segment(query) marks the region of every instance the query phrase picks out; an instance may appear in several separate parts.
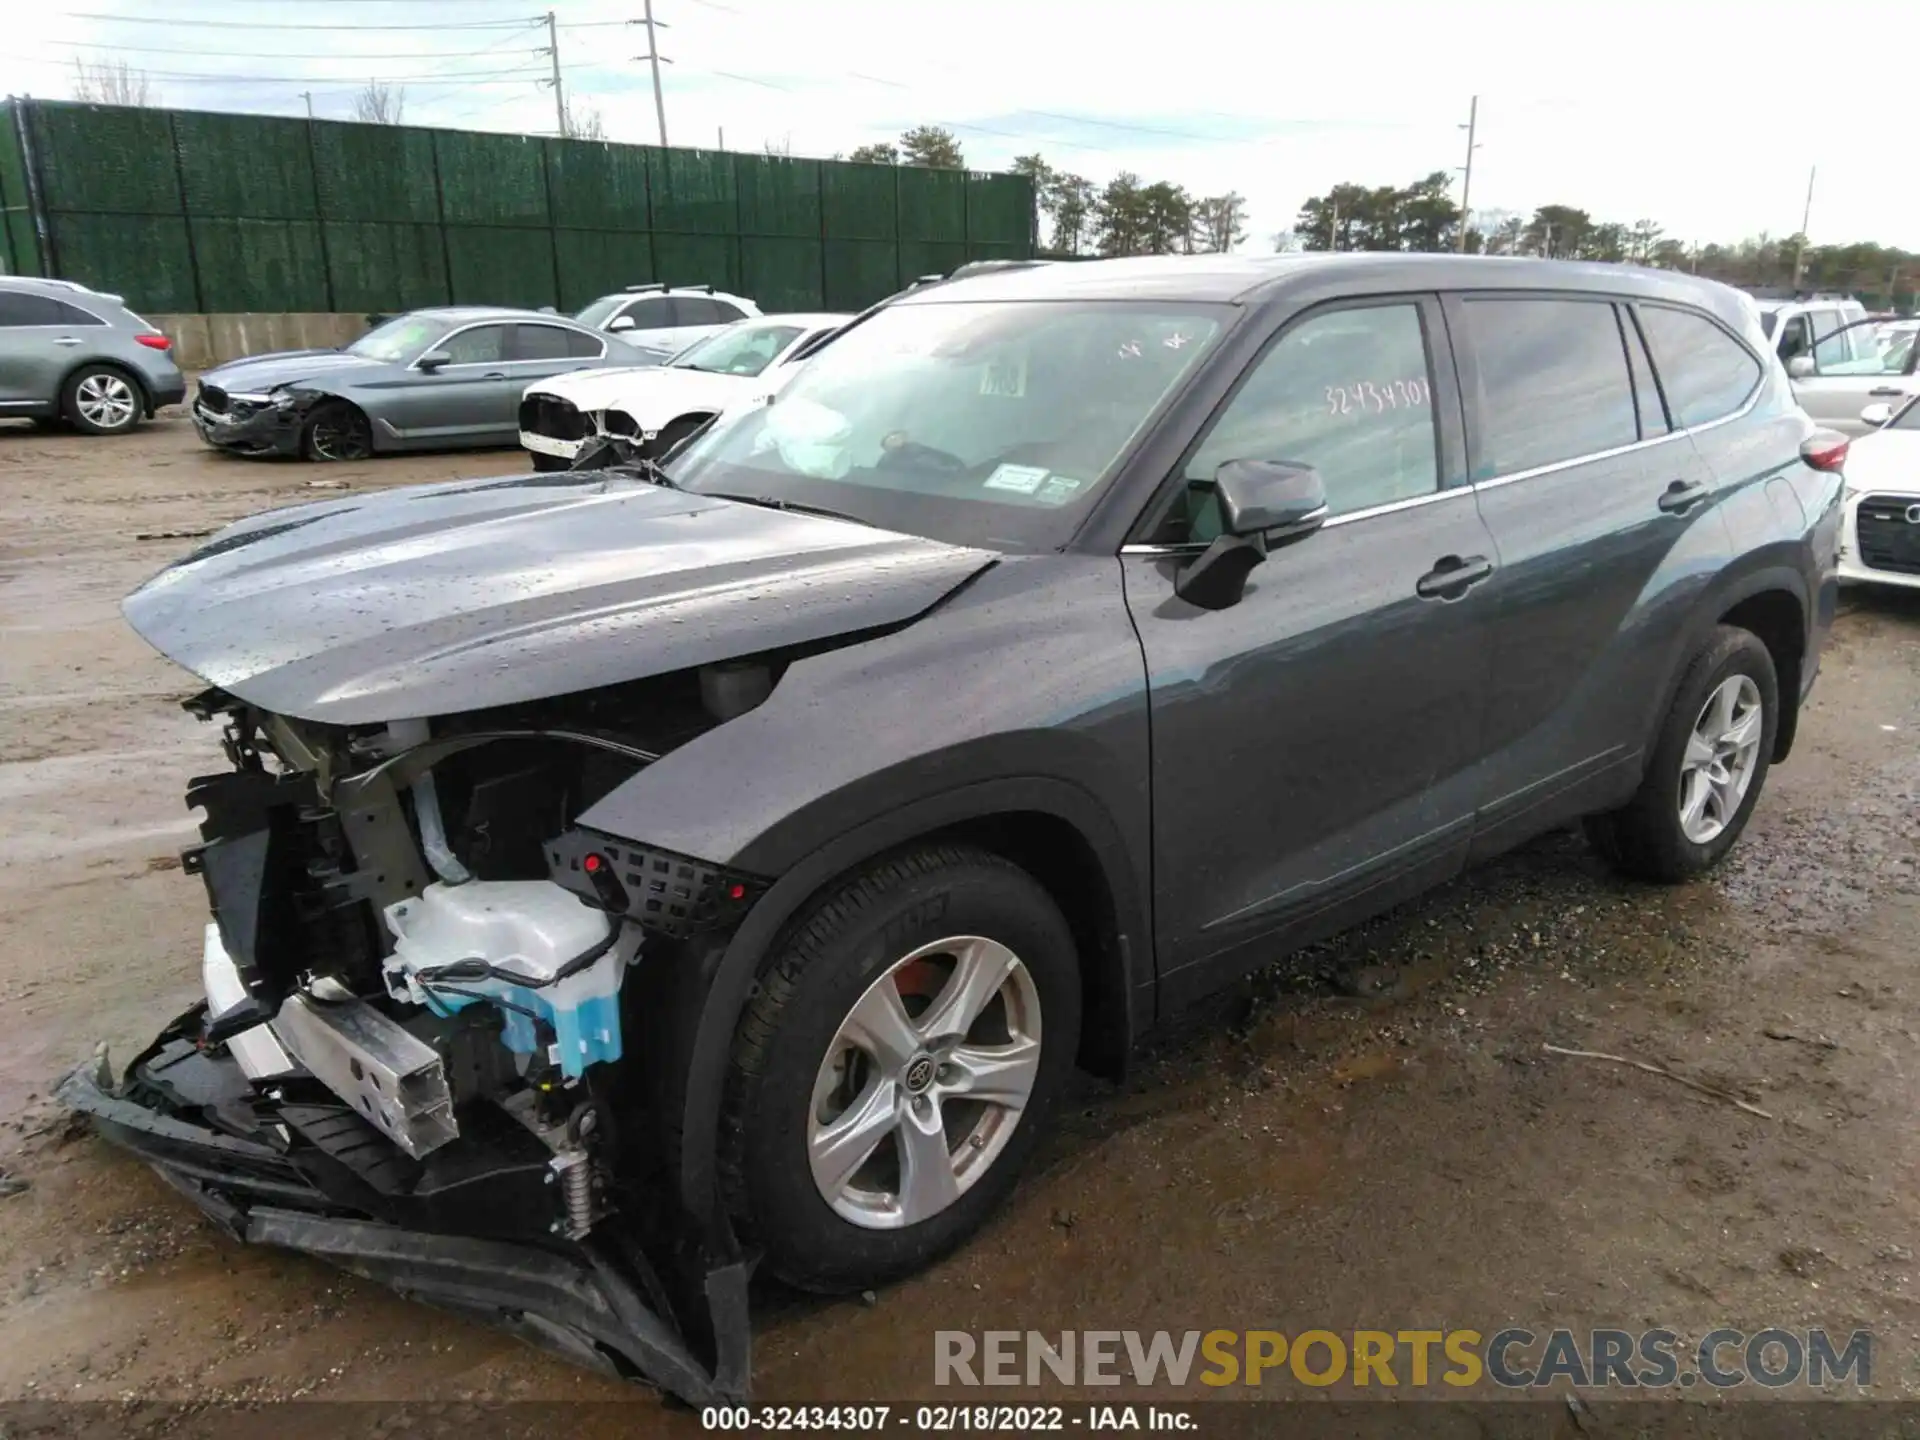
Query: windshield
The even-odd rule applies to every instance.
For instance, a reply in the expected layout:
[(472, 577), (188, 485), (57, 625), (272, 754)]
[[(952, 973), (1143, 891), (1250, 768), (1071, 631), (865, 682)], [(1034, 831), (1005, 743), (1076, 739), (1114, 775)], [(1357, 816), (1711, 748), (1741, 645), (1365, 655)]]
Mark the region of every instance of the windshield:
[(1920, 431), (1920, 396), (1915, 396), (1903, 402), (1895, 401), (1896, 410), (1892, 417), (1883, 428), (1904, 431)]
[(410, 361), (441, 336), (448, 327), (443, 319), (420, 316), (400, 316), (373, 328), (346, 347), (347, 353), (364, 358), (389, 363), (400, 363)]
[(623, 303), (629, 297), (623, 294), (600, 297), (575, 313), (573, 317), (577, 322), (596, 329), (601, 327)]
[(1095, 302), (955, 302), (893, 305), (852, 327), (807, 361), (771, 405), (738, 412), (692, 443), (671, 466), (676, 483), (691, 491), (825, 509), (883, 527), (952, 542), (1020, 549), (1053, 547), (1065, 542), (1161, 402), (1209, 349), (1232, 312), (1223, 306)]
[(726, 375), (751, 377), (760, 375), (775, 358), (801, 335), (803, 327), (790, 325), (761, 325), (757, 326), (734, 326), (699, 340), (672, 358), (669, 364), (673, 367)]

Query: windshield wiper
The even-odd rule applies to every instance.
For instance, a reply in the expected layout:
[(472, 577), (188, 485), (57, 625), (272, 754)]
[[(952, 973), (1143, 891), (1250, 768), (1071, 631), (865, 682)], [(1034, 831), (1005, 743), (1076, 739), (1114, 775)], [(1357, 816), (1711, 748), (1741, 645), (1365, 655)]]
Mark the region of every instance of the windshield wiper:
[(873, 522), (851, 514), (826, 507), (764, 496), (752, 496), (720, 492), (701, 492), (712, 498), (720, 499), (788, 512), (805, 514), (847, 521), (872, 528), (881, 528)]

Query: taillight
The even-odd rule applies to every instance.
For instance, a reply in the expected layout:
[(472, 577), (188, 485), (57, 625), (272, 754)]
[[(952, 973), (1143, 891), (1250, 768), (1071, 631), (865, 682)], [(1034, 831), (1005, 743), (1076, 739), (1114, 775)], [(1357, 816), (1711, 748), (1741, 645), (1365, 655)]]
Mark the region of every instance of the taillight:
[(1810, 467), (1823, 472), (1838, 473), (1843, 470), (1850, 443), (1849, 438), (1835, 431), (1822, 429), (1814, 431), (1803, 440), (1800, 447), (1801, 458)]
[(169, 350), (171, 346), (171, 339), (162, 333), (142, 333), (134, 335), (136, 342), (148, 348), (163, 351)]

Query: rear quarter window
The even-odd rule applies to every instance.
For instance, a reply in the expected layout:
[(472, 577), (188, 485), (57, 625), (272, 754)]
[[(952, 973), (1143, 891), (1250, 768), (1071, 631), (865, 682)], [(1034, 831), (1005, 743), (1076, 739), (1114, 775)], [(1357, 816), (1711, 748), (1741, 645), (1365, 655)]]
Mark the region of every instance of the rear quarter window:
[(1721, 419), (1736, 412), (1757, 389), (1764, 371), (1752, 354), (1728, 333), (1702, 315), (1661, 306), (1640, 305), (1638, 313), (1674, 422), (1683, 429)]
[(1467, 298), (1464, 307), (1468, 332), (1479, 375), (1476, 480), (1509, 475), (1633, 444), (1640, 438), (1631, 376), (1614, 307), (1607, 298)]

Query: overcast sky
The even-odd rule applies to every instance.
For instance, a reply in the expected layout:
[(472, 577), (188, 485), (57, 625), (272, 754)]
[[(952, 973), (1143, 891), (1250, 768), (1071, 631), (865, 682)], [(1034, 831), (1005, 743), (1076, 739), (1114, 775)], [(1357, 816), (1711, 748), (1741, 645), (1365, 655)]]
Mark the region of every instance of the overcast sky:
[[(770, 142), (797, 155), (832, 155), (925, 121), (953, 128), (971, 166), (994, 169), (1031, 150), (1100, 183), (1123, 168), (1204, 194), (1236, 189), (1248, 197), (1254, 247), (1291, 222), (1302, 199), (1336, 183), (1397, 184), (1463, 163), (1469, 96), (1480, 96), (1473, 208), (1569, 203), (1622, 223), (1648, 217), (1689, 243), (1798, 229), (1811, 167), (1818, 166), (1810, 232), (1815, 243), (1872, 240), (1920, 250), (1920, 195), (1904, 145), (1914, 126), (1905, 76), (1920, 53), (1920, 3), (1849, 3), (1842, 26), (1818, 26), (1815, 9), (1709, 0), (1438, 0), (1424, 5), (1391, 0), (1189, 0), (1152, 4), (1083, 0), (656, 0), (670, 141), (751, 150)], [(163, 104), (300, 115), (309, 89), (317, 115), (349, 117), (354, 90), (372, 75), (405, 83), (408, 122), (552, 133), (540, 0), (19, 0), (8, 7), (0, 93), (70, 97), (75, 57), (123, 59), (149, 72)], [(649, 143), (657, 137), (642, 27), (625, 25), (642, 0), (558, 0), (560, 59), (570, 92), (601, 110), (611, 139)]]

